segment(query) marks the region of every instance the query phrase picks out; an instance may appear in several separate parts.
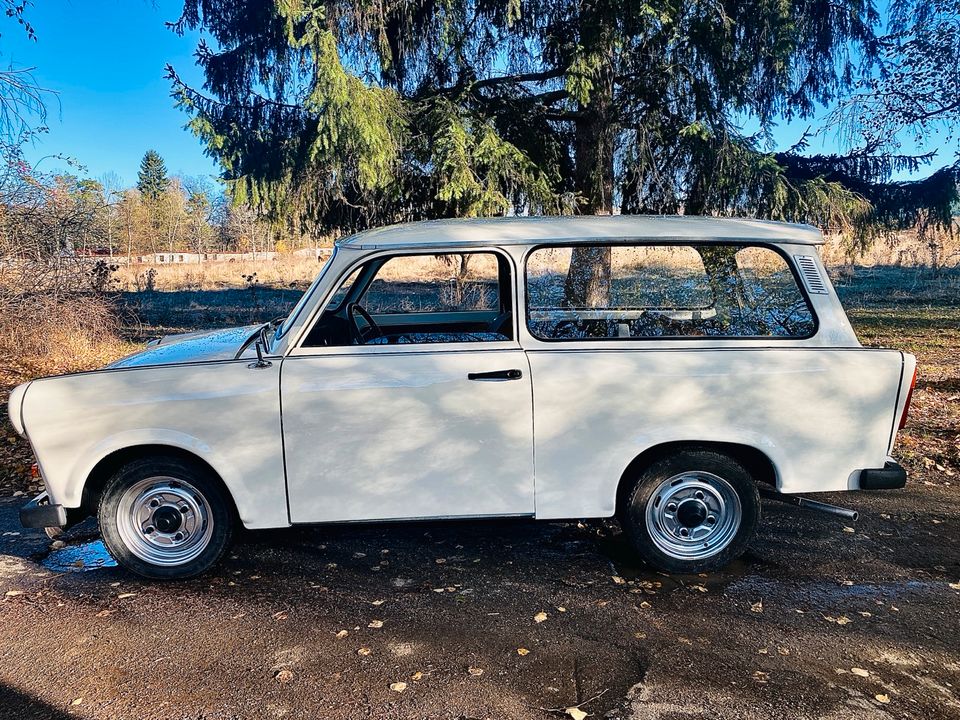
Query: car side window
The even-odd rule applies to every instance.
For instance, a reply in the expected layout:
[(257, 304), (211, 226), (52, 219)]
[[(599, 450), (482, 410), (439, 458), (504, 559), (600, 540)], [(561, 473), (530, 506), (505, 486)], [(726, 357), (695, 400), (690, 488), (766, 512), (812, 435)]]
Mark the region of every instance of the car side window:
[(377, 258), (355, 270), (336, 292), (305, 342), (305, 347), (359, 345), (451, 343), (456, 342), (493, 342), (513, 339), (512, 284), (510, 265), (506, 258), (492, 252), (408, 254)]
[(659, 337), (709, 337), (732, 338), (763, 337), (798, 338), (811, 336), (815, 329), (814, 316), (785, 258), (769, 247), (733, 244), (671, 245), (609, 245), (537, 247), (529, 256), (526, 267), (527, 293), (527, 321), (531, 334), (542, 340), (637, 339)]

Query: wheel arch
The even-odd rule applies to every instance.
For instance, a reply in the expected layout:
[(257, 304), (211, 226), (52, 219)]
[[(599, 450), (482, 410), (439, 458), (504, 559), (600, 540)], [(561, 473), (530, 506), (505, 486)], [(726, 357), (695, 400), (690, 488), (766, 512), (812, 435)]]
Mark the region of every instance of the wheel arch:
[(127, 446), (114, 450), (99, 460), (88, 473), (83, 486), (81, 505), (83, 511), (95, 514), (103, 489), (110, 478), (123, 466), (136, 460), (151, 457), (169, 457), (193, 463), (207, 471), (220, 486), (229, 502), (229, 510), (235, 522), (239, 520), (239, 512), (233, 494), (221, 475), (206, 459), (181, 447), (170, 445), (152, 443)]
[(751, 445), (729, 442), (707, 441), (673, 441), (662, 443), (649, 447), (638, 455), (627, 465), (618, 481), (616, 499), (616, 515), (620, 516), (634, 482), (644, 471), (656, 462), (663, 458), (684, 450), (708, 450), (728, 456), (740, 463), (747, 470), (757, 483), (777, 487), (778, 483), (778, 474), (775, 464), (765, 452)]

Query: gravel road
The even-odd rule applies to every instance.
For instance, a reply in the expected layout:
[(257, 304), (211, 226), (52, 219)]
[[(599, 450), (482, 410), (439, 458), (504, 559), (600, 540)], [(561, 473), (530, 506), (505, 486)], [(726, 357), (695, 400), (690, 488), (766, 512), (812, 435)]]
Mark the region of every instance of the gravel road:
[(42, 533), (20, 529), (15, 511), (23, 498), (0, 500), (0, 718), (219, 720), (238, 718), (577, 718), (574, 706), (595, 718), (960, 718), (960, 499), (947, 483), (911, 485), (906, 491), (823, 497), (861, 510), (854, 528), (835, 518), (776, 503), (765, 503), (762, 527), (747, 556), (722, 574), (670, 578), (635, 566), (616, 527), (602, 523), (466, 522), (324, 527), (244, 534), (222, 566), (203, 578), (168, 584), (148, 584), (111, 565), (90, 525), (73, 530), (56, 550)]

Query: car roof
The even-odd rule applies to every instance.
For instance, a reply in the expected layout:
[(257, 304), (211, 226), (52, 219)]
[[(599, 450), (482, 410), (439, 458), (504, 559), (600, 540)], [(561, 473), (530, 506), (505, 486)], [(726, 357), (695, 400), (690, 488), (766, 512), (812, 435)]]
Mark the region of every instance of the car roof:
[(433, 220), (387, 226), (362, 232), (339, 241), (339, 247), (355, 249), (399, 248), (425, 246), (524, 245), (555, 241), (568, 243), (625, 242), (634, 240), (695, 241), (699, 243), (745, 241), (818, 245), (825, 242), (819, 230), (809, 225), (750, 219), (682, 216), (618, 215), (606, 216), (499, 217), (494, 218)]

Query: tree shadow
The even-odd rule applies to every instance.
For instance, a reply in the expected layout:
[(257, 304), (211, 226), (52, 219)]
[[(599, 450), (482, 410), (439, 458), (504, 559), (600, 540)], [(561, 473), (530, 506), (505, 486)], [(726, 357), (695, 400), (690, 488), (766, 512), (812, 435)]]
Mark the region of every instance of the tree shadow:
[(22, 692), (3, 683), (0, 683), (0, 720), (67, 720), (75, 717), (39, 699)]

